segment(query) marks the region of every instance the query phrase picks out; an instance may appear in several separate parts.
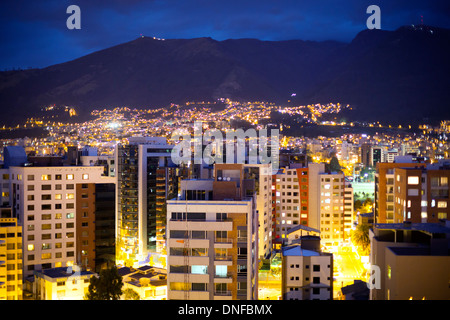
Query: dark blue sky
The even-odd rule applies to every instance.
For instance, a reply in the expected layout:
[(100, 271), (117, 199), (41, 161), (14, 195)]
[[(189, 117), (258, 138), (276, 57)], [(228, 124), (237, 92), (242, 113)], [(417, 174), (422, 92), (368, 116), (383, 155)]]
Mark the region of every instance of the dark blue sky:
[[(321, 41), (326, 40), (334, 40), (350, 42), (356, 34), (366, 28), (366, 21), (369, 16), (366, 12), (368, 6), (374, 4), (381, 8), (381, 29), (394, 30), (403, 25), (419, 24), (423, 14), (425, 24), (440, 27), (450, 28), (450, 0), (343, 0), (317, 0), (313, 1), (295, 0), (229, 0), (225, 1), (203, 0), (69, 0), (0, 0), (0, 41), (1, 45), (0, 58), (0, 70), (15, 68), (42, 67), (71, 60), (95, 51), (136, 39), (140, 34), (165, 38), (184, 38), (209, 37), (219, 40), (234, 38), (255, 38), (263, 40), (277, 40), (296, 39)], [(69, 16), (66, 12), (67, 7), (74, 4), (81, 8), (81, 30), (68, 30), (65, 22)]]

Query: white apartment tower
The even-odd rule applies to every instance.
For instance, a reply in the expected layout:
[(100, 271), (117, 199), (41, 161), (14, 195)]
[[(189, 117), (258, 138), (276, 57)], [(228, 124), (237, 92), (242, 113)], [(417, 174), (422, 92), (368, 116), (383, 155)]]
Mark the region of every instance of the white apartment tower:
[[(98, 183), (116, 183), (114, 178), (104, 176), (104, 167), (59, 166), (42, 167), (26, 166), (13, 166), (0, 170), (2, 193), (8, 195), (13, 216), (18, 218), (18, 223), (23, 226), (23, 259), (24, 277), (32, 275), (34, 271), (57, 267), (67, 267), (76, 264), (80, 259), (76, 253), (78, 249), (85, 255), (89, 254), (77, 247), (77, 238), (84, 235), (83, 228), (77, 229), (77, 212), (87, 211), (90, 204), (86, 194), (83, 190), (87, 190), (89, 184)], [(85, 233), (86, 241), (92, 241), (92, 235)], [(87, 231), (88, 226), (83, 224)]]
[(353, 220), (353, 190), (350, 185), (346, 184), (344, 174), (342, 173), (333, 173), (329, 174), (320, 174), (320, 227), (322, 244), (326, 246), (335, 246), (344, 241), (349, 240), (349, 235)]

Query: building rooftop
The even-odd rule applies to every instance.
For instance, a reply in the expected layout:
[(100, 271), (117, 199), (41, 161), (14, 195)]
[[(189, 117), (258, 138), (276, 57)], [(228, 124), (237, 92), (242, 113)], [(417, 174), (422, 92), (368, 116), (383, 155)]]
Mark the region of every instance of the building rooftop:
[(404, 256), (426, 256), (430, 255), (430, 248), (421, 246), (419, 247), (388, 247), (388, 249), (392, 251), (395, 255)]
[(292, 246), (287, 246), (282, 248), (282, 252), (283, 256), (318, 256), (322, 255), (320, 253), (315, 251), (302, 249), (300, 245), (290, 245)]
[(341, 291), (343, 295), (347, 295), (352, 294), (353, 298), (356, 300), (368, 300), (369, 298), (370, 288), (369, 290), (368, 285), (366, 282), (359, 280), (354, 280), (354, 283), (350, 285), (341, 288)]
[(297, 226), (290, 228), (287, 233), (289, 234), (295, 232), (299, 230), (308, 231), (306, 232), (311, 232), (320, 233), (320, 230), (312, 228), (307, 226), (301, 225), (297, 225)]
[(75, 275), (76, 276), (88, 276), (95, 275), (95, 273), (90, 271), (84, 270), (79, 270), (75, 267), (76, 268), (66, 267), (59, 267), (57, 268), (52, 268), (34, 272), (35, 275), (43, 275), (53, 279), (63, 278), (67, 278)]
[(167, 285), (167, 274), (165, 269), (155, 267), (146, 265), (136, 269), (127, 267), (123, 267), (118, 269), (119, 274), (123, 277), (127, 277), (126, 282), (134, 286), (139, 287), (145, 286), (149, 284), (153, 286), (162, 286)]
[(446, 224), (442, 223), (396, 223), (374, 224), (374, 228), (378, 229), (393, 230), (412, 230), (421, 231), (429, 233), (450, 233), (450, 222), (447, 220)]

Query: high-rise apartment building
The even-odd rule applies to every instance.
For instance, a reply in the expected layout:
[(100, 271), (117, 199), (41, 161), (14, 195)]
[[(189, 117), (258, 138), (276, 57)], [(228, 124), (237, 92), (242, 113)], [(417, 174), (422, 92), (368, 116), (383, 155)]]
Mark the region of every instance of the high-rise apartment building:
[(374, 210), (375, 216), (374, 218), (376, 223), (390, 223), (394, 222), (394, 207), (395, 203), (394, 194), (394, 185), (395, 179), (394, 172), (395, 168), (412, 168), (419, 167), (417, 168), (426, 167), (425, 163), (412, 162), (411, 157), (407, 160), (399, 160), (403, 162), (385, 163), (378, 163), (376, 167), (375, 182), (375, 205)]
[(244, 164), (215, 164), (215, 180), (188, 180), (182, 181), (181, 197), (167, 201), (167, 253), (167, 277), (168, 299), (203, 300), (248, 300), (257, 299), (258, 287), (258, 220), (256, 200), (255, 180), (245, 175)]
[(0, 218), (0, 300), (22, 300), (23, 292), (22, 283), (23, 279), (22, 264), (22, 227), (17, 222), (16, 218), (11, 217), (11, 211), (6, 208), (0, 208), (1, 213)]
[(353, 221), (353, 189), (345, 180), (344, 173), (326, 173), (324, 164), (311, 163), (305, 168), (286, 168), (274, 176), (272, 189), (274, 215), (275, 221), (274, 234), (276, 241), (285, 243), (290, 228), (301, 225), (320, 230), (322, 242), (326, 245), (335, 245), (349, 239)]
[(360, 162), (366, 167), (369, 167), (371, 164), (371, 145), (367, 143), (363, 143), (361, 146), (360, 151), (361, 149), (361, 158)]
[(18, 217), (19, 224), (23, 225), (23, 245), (24, 251), (23, 262), (25, 275), (31, 275), (33, 271), (49, 268), (70, 266), (76, 263), (86, 267), (94, 268), (95, 262), (95, 208), (94, 183), (107, 183), (114, 184), (114, 178), (103, 176), (103, 167), (95, 167), (59, 166), (57, 167), (9, 167), (10, 202), (14, 216)]
[(449, 190), (450, 168), (450, 163), (441, 162), (443, 163), (429, 164), (425, 167), (407, 168), (395, 168), (394, 173), (394, 223), (409, 221), (413, 223), (426, 222), (432, 222), (436, 223), (440, 220), (447, 220), (450, 216)]
[[(244, 180), (255, 180), (255, 185), (254, 190), (256, 194), (256, 209), (259, 222), (259, 236), (258, 254), (261, 259), (269, 258), (271, 256), (272, 248), (272, 192), (271, 188), (272, 184), (272, 171), (271, 164), (244, 164), (242, 168)], [(222, 174), (221, 179), (229, 179), (223, 172), (217, 171), (218, 175)], [(218, 164), (217, 168), (225, 168)], [(253, 192), (251, 189), (247, 192)]]
[(274, 241), (278, 243), (285, 242), (286, 235), (289, 229), (298, 225), (303, 225), (318, 229), (320, 228), (320, 174), (325, 172), (325, 164), (309, 163), (307, 167), (297, 166), (294, 165), (281, 170), (272, 179), (272, 198)]
[[(2, 204), (11, 207), (12, 215), (23, 228), (22, 234), (23, 240), (23, 267), (24, 277), (30, 276), (35, 271), (57, 267), (67, 267), (77, 264), (83, 267), (94, 269), (96, 262), (95, 222), (96, 202), (95, 194), (96, 184), (103, 184), (114, 186), (115, 178), (106, 176), (102, 166), (63, 166), (61, 160), (56, 157), (34, 157), (30, 163), (26, 157), (16, 157), (12, 156), (0, 170), (0, 185), (3, 193)], [(16, 155), (24, 155), (17, 150)]]
[(320, 198), (320, 227), (322, 244), (326, 246), (335, 246), (345, 241), (350, 239), (350, 232), (353, 222), (353, 190), (349, 184), (345, 182), (345, 177), (343, 173), (333, 173), (327, 174), (320, 174), (321, 185)]
[(274, 234), (276, 239), (285, 239), (289, 229), (297, 225), (308, 225), (308, 211), (309, 207), (308, 194), (309, 189), (308, 184), (308, 168), (286, 168), (273, 177), (273, 189), (272, 193), (274, 197), (274, 203), (273, 203), (275, 223)]
[(116, 165), (117, 187), (116, 194), (117, 212), (116, 217), (117, 221), (116, 242), (117, 240), (116, 259), (118, 264), (132, 266), (147, 259), (150, 253), (165, 253), (166, 218), (165, 201), (177, 195), (180, 176), (177, 167), (171, 162), (171, 151), (174, 145), (168, 145), (164, 137), (131, 137), (127, 145), (118, 145), (116, 152)]

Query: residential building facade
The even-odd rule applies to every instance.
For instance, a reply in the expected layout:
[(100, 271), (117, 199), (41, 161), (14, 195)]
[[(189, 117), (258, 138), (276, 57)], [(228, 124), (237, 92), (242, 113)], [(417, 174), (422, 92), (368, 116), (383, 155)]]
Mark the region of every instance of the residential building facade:
[[(183, 181), (182, 196), (174, 200), (167, 201), (167, 224), (168, 236), (167, 277), (168, 299), (201, 300), (255, 300), (258, 296), (258, 216), (256, 210), (255, 179), (244, 179), (244, 165), (238, 164), (215, 164), (215, 180), (201, 180)], [(198, 193), (206, 195), (202, 199), (198, 199)]]
[(282, 248), (282, 300), (332, 300), (333, 296), (333, 280), (332, 276), (333, 270), (333, 255), (330, 253), (325, 253), (320, 250), (320, 237), (316, 236), (301, 236), (299, 244), (290, 245)]

